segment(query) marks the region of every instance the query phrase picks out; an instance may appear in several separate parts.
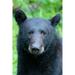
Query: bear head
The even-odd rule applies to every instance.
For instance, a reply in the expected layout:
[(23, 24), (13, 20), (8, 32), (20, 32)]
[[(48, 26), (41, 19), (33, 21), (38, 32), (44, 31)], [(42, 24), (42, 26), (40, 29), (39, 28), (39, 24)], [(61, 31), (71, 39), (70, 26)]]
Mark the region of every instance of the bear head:
[(28, 19), (24, 12), (22, 10), (18, 9), (16, 9), (15, 12), (15, 18), (19, 26), (19, 37), (23, 47), (23, 49), (30, 53), (34, 55), (39, 55), (47, 51), (48, 45), (49, 47), (52, 42), (52, 39), (53, 41), (55, 34), (54, 36), (55, 32), (55, 27), (58, 23), (60, 20), (60, 15), (58, 14), (51, 19), (49, 20), (44, 19), (40, 18), (36, 18)]

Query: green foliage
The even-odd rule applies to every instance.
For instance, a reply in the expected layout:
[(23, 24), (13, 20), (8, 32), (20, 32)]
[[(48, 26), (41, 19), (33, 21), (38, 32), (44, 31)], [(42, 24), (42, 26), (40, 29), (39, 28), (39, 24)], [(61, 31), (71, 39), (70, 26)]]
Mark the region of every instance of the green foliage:
[[(52, 18), (53, 16), (59, 13), (60, 14), (62, 14), (62, 0), (13, 0), (13, 9), (18, 8), (22, 9), (24, 11), (28, 18), (32, 18), (35, 17), (33, 18), (38, 17), (48, 19)], [(16, 75), (17, 67), (17, 54), (16, 43), (18, 31), (18, 27), (16, 22), (13, 16), (13, 75)], [(57, 27), (57, 29), (61, 35), (62, 33), (62, 19)]]
[(17, 53), (16, 42), (17, 38), (18, 30), (17, 24), (14, 18), (13, 19), (13, 75), (16, 75), (17, 67), (16, 69), (17, 65)]
[(32, 18), (33, 17), (38, 17), (47, 18), (47, 19), (53, 16), (57, 13), (61, 13), (62, 11), (62, 1), (60, 0), (13, 0), (13, 3), (14, 7), (13, 5), (14, 8), (18, 7), (22, 9), (23, 11), (24, 9), (24, 11), (27, 15), (27, 16)]

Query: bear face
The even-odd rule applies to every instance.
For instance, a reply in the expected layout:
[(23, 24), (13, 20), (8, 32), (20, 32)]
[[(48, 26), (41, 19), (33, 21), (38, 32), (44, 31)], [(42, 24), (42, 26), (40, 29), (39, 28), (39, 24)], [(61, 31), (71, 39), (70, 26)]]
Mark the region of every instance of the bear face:
[(43, 53), (47, 51), (48, 44), (49, 46), (52, 42), (51, 41), (55, 38), (53, 38), (55, 35), (55, 27), (59, 21), (60, 19), (60, 15), (59, 14), (55, 16), (50, 20), (46, 20), (41, 18), (28, 19), (22, 10), (18, 9), (15, 11), (15, 18), (19, 26), (20, 31), (19, 34), (19, 35), (22, 41), (23, 49), (24, 49), (28, 52), (34, 55), (38, 55)]
[[(23, 44), (28, 46), (29, 47), (25, 49), (27, 50), (32, 54), (33, 54), (37, 55), (42, 53), (46, 51), (47, 49), (46, 48), (49, 43), (47, 42), (50, 42), (53, 38), (52, 35), (53, 37), (52, 32), (53, 34), (52, 30), (53, 32), (53, 27), (52, 27), (50, 22), (46, 20), (37, 18), (35, 19), (29, 19), (28, 21), (28, 19), (23, 22), (21, 28), (21, 34), (20, 34), (22, 38), (22, 41), (23, 39), (25, 43)], [(50, 35), (50, 36), (47, 35), (51, 34)], [(41, 25), (40, 23), (41, 21)], [(50, 39), (48, 38), (52, 38)], [(49, 39), (49, 41), (47, 40)]]

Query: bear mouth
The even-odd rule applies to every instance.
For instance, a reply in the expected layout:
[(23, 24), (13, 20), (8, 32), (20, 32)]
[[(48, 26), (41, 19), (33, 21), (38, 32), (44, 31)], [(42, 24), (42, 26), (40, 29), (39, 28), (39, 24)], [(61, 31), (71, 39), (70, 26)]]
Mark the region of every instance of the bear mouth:
[(32, 49), (30, 45), (28, 49), (31, 54), (35, 55), (39, 55), (43, 53), (44, 51), (44, 47), (43, 45), (40, 49), (34, 48)]

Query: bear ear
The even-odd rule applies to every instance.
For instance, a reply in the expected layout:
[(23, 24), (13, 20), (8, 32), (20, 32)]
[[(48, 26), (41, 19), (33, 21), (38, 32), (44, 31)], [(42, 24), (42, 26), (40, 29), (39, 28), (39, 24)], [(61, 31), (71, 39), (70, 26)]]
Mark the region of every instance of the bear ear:
[(54, 25), (54, 27), (59, 23), (60, 19), (60, 14), (58, 14), (55, 16), (50, 20), (53, 27)]
[(26, 15), (24, 13), (21, 9), (16, 8), (15, 10), (14, 8), (13, 14), (14, 12), (14, 16), (16, 20), (19, 25), (27, 19)]

